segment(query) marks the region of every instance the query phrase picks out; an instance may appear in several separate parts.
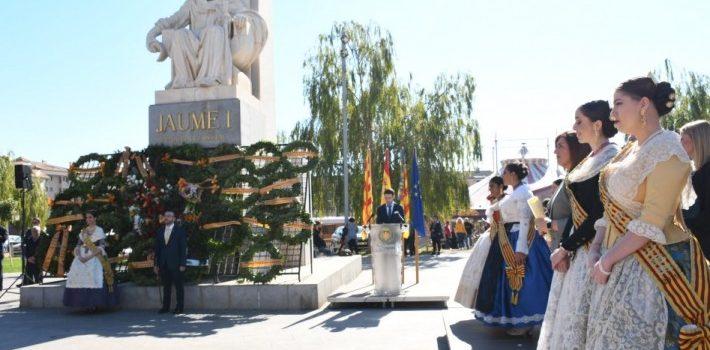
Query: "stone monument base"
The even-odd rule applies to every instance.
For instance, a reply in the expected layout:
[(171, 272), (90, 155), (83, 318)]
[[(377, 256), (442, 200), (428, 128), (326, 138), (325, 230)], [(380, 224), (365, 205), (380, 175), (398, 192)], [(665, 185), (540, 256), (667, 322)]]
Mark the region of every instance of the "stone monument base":
[(190, 88), (155, 91), (156, 104), (149, 106), (149, 145), (177, 146), (188, 143), (194, 143), (206, 147), (214, 147), (226, 143), (240, 145), (248, 145), (261, 141), (275, 141), (272, 136), (274, 125), (270, 125), (268, 108), (251, 93), (249, 79), (240, 72), (241, 81), (236, 85)]
[(255, 104), (259, 102), (252, 94), (251, 87), (251, 81), (245, 74), (240, 72), (235, 76), (236, 84), (232, 85), (220, 85), (209, 87), (201, 87), (161, 90), (155, 92), (155, 105), (163, 104), (212, 100), (237, 99)]
[[(326, 257), (313, 260), (313, 274), (298, 282), (296, 276), (284, 275), (268, 284), (238, 284), (233, 281), (213, 284), (186, 285), (185, 290), (185, 307), (188, 311), (197, 310), (310, 310), (321, 308), (327, 301), (327, 296), (340, 287), (349, 283), (362, 272), (362, 258), (358, 255), (347, 257)], [(29, 286), (20, 288), (20, 308), (63, 308), (62, 300), (64, 291), (64, 281), (55, 283)], [(161, 288), (157, 287), (138, 286), (132, 283), (120, 284), (120, 309), (141, 309), (158, 310), (161, 306)]]

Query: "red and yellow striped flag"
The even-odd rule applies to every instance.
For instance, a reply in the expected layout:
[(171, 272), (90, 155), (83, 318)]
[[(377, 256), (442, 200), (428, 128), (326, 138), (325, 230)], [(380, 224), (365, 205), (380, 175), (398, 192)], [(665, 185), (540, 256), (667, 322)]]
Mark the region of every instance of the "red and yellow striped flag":
[(400, 190), (400, 204), (404, 210), (404, 219), (408, 224), (410, 220), (410, 201), (408, 179), (408, 171), (406, 165), (403, 167), (402, 176), (402, 186)]
[(390, 152), (387, 147), (385, 150), (385, 161), (383, 169), (382, 189), (381, 192), (381, 205), (386, 203), (384, 195), (385, 190), (392, 188), (391, 182), (390, 171)]
[[(402, 173), (402, 185), (400, 191), (400, 205), (403, 206), (405, 223), (409, 224), (410, 220), (410, 201), (408, 179), (408, 172), (407, 167), (405, 162)], [(409, 237), (409, 230), (403, 231), (403, 238), (406, 239)]]
[(371, 219), (373, 215), (373, 201), (374, 203), (373, 195), (372, 180), (371, 157), (371, 153), (369, 147), (366, 153), (365, 164), (363, 194), (362, 221), (363, 225), (367, 225)]

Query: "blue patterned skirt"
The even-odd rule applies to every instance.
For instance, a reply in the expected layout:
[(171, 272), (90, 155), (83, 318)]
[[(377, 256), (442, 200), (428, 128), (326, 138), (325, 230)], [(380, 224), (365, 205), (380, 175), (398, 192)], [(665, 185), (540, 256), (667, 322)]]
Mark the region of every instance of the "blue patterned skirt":
[[(529, 252), (526, 262), (526, 272), (517, 305), (512, 305), (510, 301), (512, 293), (505, 271), (505, 264), (497, 236), (493, 239), (488, 257), (485, 263), (480, 283), (474, 311), (476, 317), (486, 325), (509, 328), (525, 327), (541, 324), (544, 318), (553, 274), (550, 258), (550, 250), (545, 240), (537, 232), (529, 248)], [(506, 224), (506, 230), (511, 246), (515, 247), (519, 235), (519, 231), (511, 231), (512, 225)]]

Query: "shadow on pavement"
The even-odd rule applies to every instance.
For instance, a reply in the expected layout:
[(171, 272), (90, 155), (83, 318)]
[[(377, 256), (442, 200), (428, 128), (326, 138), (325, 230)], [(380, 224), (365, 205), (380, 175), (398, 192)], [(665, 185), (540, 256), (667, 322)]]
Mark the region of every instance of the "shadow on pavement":
[(125, 311), (92, 313), (70, 312), (63, 310), (25, 310), (16, 308), (0, 311), (0, 324), (2, 324), (2, 333), (6, 335), (11, 334), (16, 335), (11, 337), (0, 337), (0, 348), (7, 349), (26, 347), (51, 341), (75, 336), (88, 335), (96, 335), (100, 337), (122, 337), (149, 336), (161, 338), (183, 338), (202, 337), (215, 334), (218, 330), (232, 327), (238, 325), (267, 321), (267, 315), (253, 313), (240, 315), (212, 313), (206, 314), (192, 314), (175, 316), (171, 314), (160, 315), (154, 312), (146, 311)]
[(283, 328), (283, 330), (322, 316), (326, 314), (334, 314), (325, 320), (309, 328), (311, 329), (318, 328), (322, 328), (332, 332), (340, 332), (348, 329), (357, 328), (369, 328), (376, 327), (380, 324), (380, 320), (393, 310), (369, 310), (365, 311), (357, 308), (348, 308), (346, 309), (324, 309), (317, 313), (314, 313)]
[(504, 329), (484, 326), (481, 322), (472, 319), (470, 320), (464, 320), (450, 325), (450, 329), (454, 336), (460, 341), (465, 343), (478, 350), (495, 349), (493, 350), (510, 349), (536, 349), (537, 345), (537, 337), (524, 336), (520, 337), (515, 337), (507, 335)]

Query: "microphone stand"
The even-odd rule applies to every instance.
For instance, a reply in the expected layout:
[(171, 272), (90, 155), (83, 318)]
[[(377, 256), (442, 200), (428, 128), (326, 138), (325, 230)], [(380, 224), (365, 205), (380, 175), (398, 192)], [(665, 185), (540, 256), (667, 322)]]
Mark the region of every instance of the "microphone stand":
[[(20, 235), (21, 257), (21, 273), (5, 290), (1, 295), (0, 293), (0, 300), (21, 278), (23, 282), (22, 286), (26, 280), (25, 246), (25, 211), (25, 199), (26, 189), (28, 186), (28, 182), (31, 181), (26, 175), (23, 179), (23, 187), (21, 190), (21, 230)], [(12, 245), (13, 244), (9, 243), (10, 250), (13, 250)]]
[[(402, 246), (401, 265), (401, 284), (404, 285), (405, 258), (406, 246), (406, 241), (403, 237), (405, 236), (402, 233), (402, 238), (401, 242)], [(399, 212), (400, 211), (396, 211), (397, 216), (399, 216), (400, 220), (400, 232), (402, 232), (403, 225), (405, 222), (405, 220)]]

